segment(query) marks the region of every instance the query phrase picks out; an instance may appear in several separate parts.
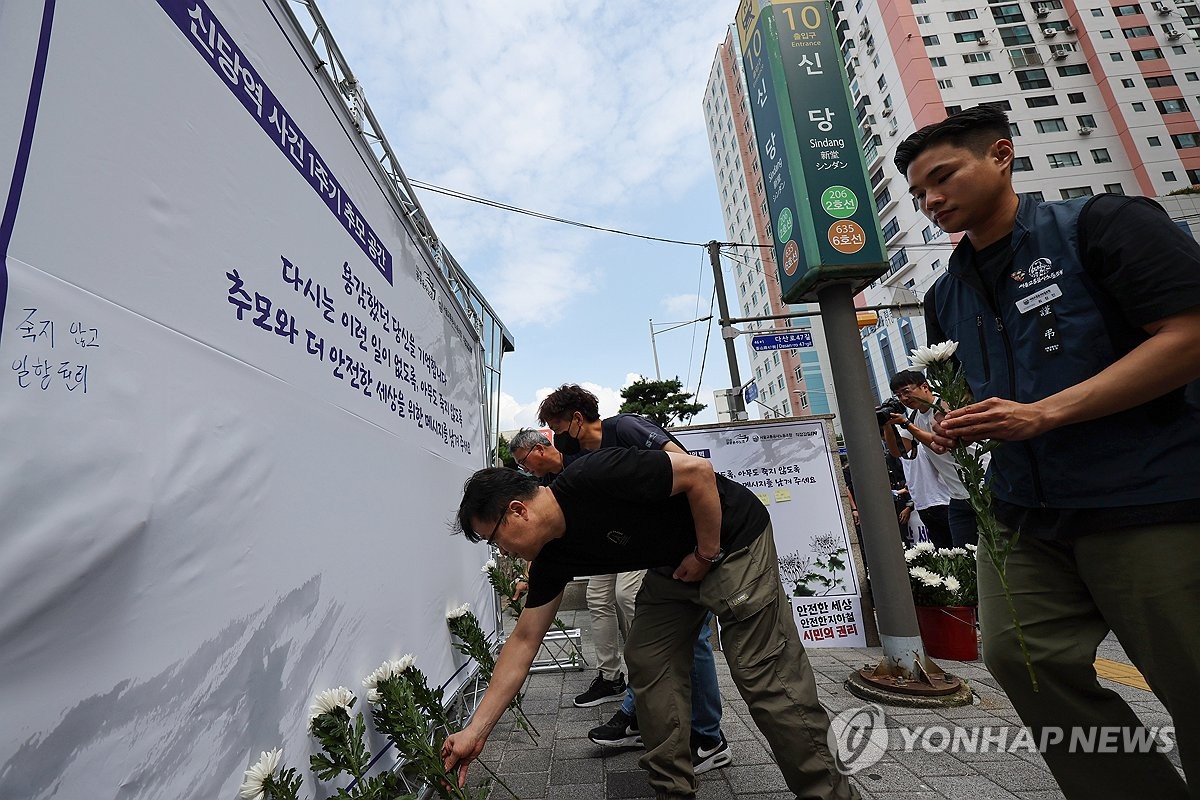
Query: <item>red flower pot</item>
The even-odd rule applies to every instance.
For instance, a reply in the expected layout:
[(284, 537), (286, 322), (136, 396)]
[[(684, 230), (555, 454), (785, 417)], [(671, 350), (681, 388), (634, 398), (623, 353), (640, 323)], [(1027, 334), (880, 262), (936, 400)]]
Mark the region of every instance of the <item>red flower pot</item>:
[(976, 608), (972, 606), (916, 606), (917, 621), (927, 654), (931, 657), (961, 661), (976, 661), (979, 656), (976, 622)]

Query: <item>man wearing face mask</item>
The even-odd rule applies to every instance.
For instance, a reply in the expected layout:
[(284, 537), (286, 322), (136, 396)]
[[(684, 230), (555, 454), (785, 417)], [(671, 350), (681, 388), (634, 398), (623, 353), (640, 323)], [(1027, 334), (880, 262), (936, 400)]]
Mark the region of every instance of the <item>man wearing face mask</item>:
[[(575, 706), (594, 705), (610, 698), (614, 684), (605, 682), (605, 658), (610, 659), (607, 669), (621, 677), (623, 704), (609, 722), (590, 731), (589, 738), (596, 744), (613, 747), (641, 746), (633, 689), (626, 690), (619, 668), (621, 660), (616, 612), (620, 608), (628, 631), (644, 571), (590, 577), (586, 597), (592, 620), (592, 629), (601, 670), (591, 689), (575, 699)], [(563, 454), (566, 465), (581, 453), (606, 448), (636, 448), (642, 450), (659, 450), (687, 454), (677, 439), (656, 424), (636, 414), (621, 414), (600, 420), (597, 396), (577, 385), (565, 384), (546, 397), (538, 408), (539, 419), (554, 432), (554, 447)], [(692, 717), (691, 750), (695, 775), (730, 764), (733, 758), (720, 727), (722, 707), (707, 619), (695, 644), (692, 674)], [(599, 695), (601, 700), (586, 702)]]

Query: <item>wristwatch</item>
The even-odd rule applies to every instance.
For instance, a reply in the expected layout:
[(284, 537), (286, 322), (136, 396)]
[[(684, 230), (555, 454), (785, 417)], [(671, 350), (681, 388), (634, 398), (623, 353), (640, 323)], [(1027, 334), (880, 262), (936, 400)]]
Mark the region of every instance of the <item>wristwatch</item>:
[(696, 558), (703, 562), (715, 567), (725, 559), (727, 554), (724, 548), (720, 548), (716, 554), (711, 559), (701, 554), (697, 545), (693, 552)]

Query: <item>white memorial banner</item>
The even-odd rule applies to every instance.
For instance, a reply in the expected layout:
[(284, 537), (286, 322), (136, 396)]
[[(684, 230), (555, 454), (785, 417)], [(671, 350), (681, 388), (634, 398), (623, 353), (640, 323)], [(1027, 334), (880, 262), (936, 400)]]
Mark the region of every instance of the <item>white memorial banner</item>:
[(361, 694), (360, 680), (383, 660), (412, 652), (434, 685), (458, 679), (444, 612), (469, 601), (488, 626), (492, 595), (478, 570), (487, 553), (447, 534), (464, 478), (485, 462), (480, 345), (405, 223), (382, 174), (281, 0), (21, 0), (0, 5), (0, 308), (0, 795), (23, 800), (231, 798), (260, 751), (283, 745), (288, 763), (305, 772), (308, 796), (328, 796), (308, 771), (308, 708), (315, 692), (344, 684)]
[(811, 420), (737, 426), (720, 426), (672, 431), (691, 453), (710, 459), (717, 472), (750, 488), (769, 510), (779, 558), (782, 583), (791, 598), (795, 622), (806, 647), (866, 647), (861, 606), (861, 591), (851, 555), (850, 535), (840, 500), (834, 460), (822, 420)]

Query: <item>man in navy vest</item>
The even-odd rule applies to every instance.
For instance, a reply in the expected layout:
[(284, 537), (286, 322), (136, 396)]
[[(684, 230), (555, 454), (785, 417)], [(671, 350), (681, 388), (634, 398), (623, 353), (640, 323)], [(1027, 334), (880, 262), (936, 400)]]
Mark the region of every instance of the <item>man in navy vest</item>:
[[(1004, 113), (981, 105), (919, 130), (899, 146), (894, 160), (922, 211), (947, 233), (963, 233), (943, 274), (924, 298), (929, 343), (953, 340), (976, 403), (946, 415), (935, 427), (938, 445), (997, 439), (989, 472), (999, 522), (1019, 537), (1005, 567), (1040, 690), (1033, 689), (993, 563), (979, 550), (979, 589), (985, 660), (1044, 749), (1045, 759), (1068, 798), (1132, 797), (1185, 798), (1189, 789), (1160, 749), (1129, 747), (1125, 736), (1136, 736), (1140, 719), (1116, 693), (1099, 685), (1093, 664), (1099, 643), (1112, 631), (1173, 717), (1180, 756), (1194, 798), (1200, 794), (1200, 616), (1195, 611), (1200, 585), (1200, 409), (1188, 401), (1184, 388), (1200, 376), (1200, 247), (1152, 200), (1111, 194), (1052, 203), (1012, 189), (1013, 142)], [(1114, 726), (1122, 729), (1115, 747), (1071, 745), (1072, 732), (1093, 737)]]

